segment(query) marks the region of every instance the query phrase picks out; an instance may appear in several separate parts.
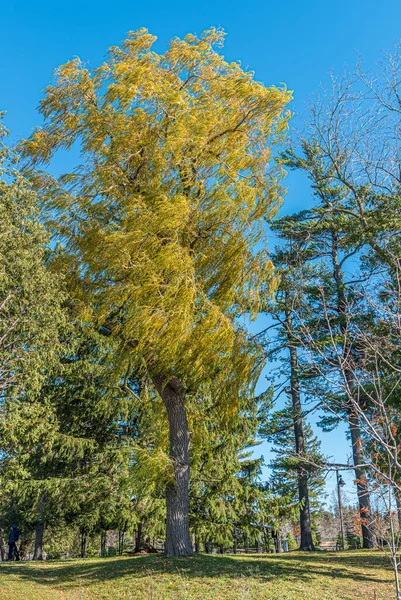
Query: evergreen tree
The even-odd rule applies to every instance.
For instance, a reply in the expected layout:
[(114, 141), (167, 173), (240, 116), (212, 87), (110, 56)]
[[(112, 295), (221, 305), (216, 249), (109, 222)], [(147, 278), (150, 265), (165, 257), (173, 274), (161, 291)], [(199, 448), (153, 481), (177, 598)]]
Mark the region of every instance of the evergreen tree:
[[(305, 294), (298, 257), (293, 255), (292, 248), (288, 246), (276, 251), (274, 260), (279, 268), (280, 284), (273, 300), (267, 302), (266, 310), (273, 321), (267, 331), (275, 330), (276, 335), (267, 340), (267, 356), (272, 360), (277, 359), (280, 366), (277, 370), (278, 380), (278, 386), (283, 390), (287, 391), (282, 381), (289, 382), (288, 393), (291, 399), (292, 413), (292, 424), (294, 447), (293, 463), (297, 465), (297, 477), (299, 508), (299, 518), (301, 537), (300, 550), (314, 550), (310, 510), (308, 476), (310, 458), (308, 451), (305, 435), (306, 422), (301, 402), (301, 394), (304, 375), (304, 370), (300, 360), (299, 351), (300, 343), (297, 327), (305, 298)], [(259, 432), (263, 435), (269, 435), (270, 425), (262, 426)], [(287, 435), (291, 434), (287, 429)]]
[[(310, 395), (320, 397), (331, 414), (330, 421), (334, 424), (341, 418), (346, 418), (349, 426), (360, 510), (365, 522), (363, 528), (364, 547), (373, 547), (374, 535), (371, 521), (369, 493), (366, 470), (361, 466), (364, 462), (363, 444), (358, 402), (359, 394), (356, 376), (358, 365), (357, 339), (359, 330), (370, 317), (357, 309), (356, 283), (358, 276), (350, 277), (347, 282), (345, 275), (347, 264), (363, 248), (363, 242), (356, 242), (351, 224), (342, 215), (337, 216), (325, 211), (326, 203), (335, 202), (339, 190), (329, 187), (326, 181), (316, 176), (314, 192), (319, 203), (314, 209), (282, 218), (275, 223), (275, 230), (280, 233), (286, 245), (288, 255), (299, 264), (299, 276), (304, 283), (304, 309), (296, 312), (298, 332), (297, 336), (298, 344), (303, 346), (308, 356), (309, 366), (308, 382)], [(338, 415), (333, 422), (332, 415)]]
[[(0, 372), (0, 439), (1, 457), (0, 462), (1, 502), (9, 519), (18, 520), (23, 527), (26, 522), (26, 516), (21, 517), (16, 505), (22, 500), (12, 483), (25, 479), (26, 473), (24, 463), (32, 451), (32, 439), (38, 440), (44, 427), (42, 416), (37, 399), (48, 372), (57, 362), (61, 349), (59, 341), (61, 329), (66, 321), (62, 307), (64, 293), (60, 280), (49, 268), (49, 239), (40, 220), (37, 197), (15, 165), (15, 156), (2, 144), (1, 139), (7, 133), (0, 122), (0, 351), (1, 355)], [(10, 526), (10, 521), (4, 524), (5, 528)]]
[(272, 471), (271, 480), (274, 491), (281, 496), (290, 496), (293, 502), (299, 500), (298, 489), (298, 472), (300, 468), (306, 473), (308, 486), (308, 496), (311, 513), (321, 511), (325, 483), (321, 468), (324, 462), (320, 447), (320, 442), (314, 434), (310, 425), (306, 422), (303, 429), (304, 437), (304, 456), (300, 460), (297, 456), (295, 439), (291, 434), (293, 427), (292, 403), (287, 402), (285, 408), (273, 414), (269, 424), (269, 429), (264, 433), (273, 444), (272, 450), (276, 457), (270, 461), (269, 466)]
[(2, 114), (0, 114), (0, 350), (1, 354), (0, 375), (0, 396), (2, 400), (3, 419), (7, 417), (8, 402), (28, 390), (36, 391), (42, 383), (46, 366), (51, 365), (57, 356), (59, 328), (63, 320), (61, 305), (63, 294), (56, 277), (51, 273), (46, 264), (48, 257), (48, 237), (39, 219), (38, 201), (36, 195), (30, 188), (28, 183), (17, 169), (9, 163), (15, 158), (3, 144), (2, 139), (7, 133), (1, 122)]
[(129, 460), (129, 443), (120, 426), (128, 414), (130, 398), (115, 379), (115, 371), (110, 364), (110, 348), (104, 337), (85, 327), (72, 324), (66, 328), (61, 345), (65, 351), (59, 361), (48, 372), (39, 393), (11, 406), (7, 415), (12, 427), (3, 444), (2, 476), (6, 482), (4, 490), (15, 511), (23, 517), (25, 528), (36, 528), (34, 559), (42, 559), (45, 527), (56, 529), (66, 524), (79, 528), (82, 535), (82, 554), (86, 553), (84, 539), (106, 519), (113, 520), (125, 498), (130, 497), (128, 464)]

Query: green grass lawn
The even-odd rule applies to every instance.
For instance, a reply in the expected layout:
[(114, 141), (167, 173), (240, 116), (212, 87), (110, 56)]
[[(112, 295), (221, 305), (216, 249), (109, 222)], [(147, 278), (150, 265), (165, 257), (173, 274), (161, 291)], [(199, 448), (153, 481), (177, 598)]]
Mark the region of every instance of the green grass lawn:
[(115, 558), (75, 560), (61, 562), (25, 563), (0, 563), (0, 600), (203, 600), (389, 600), (393, 598), (392, 585), (392, 575), (388, 555), (378, 551), (353, 551), (341, 553), (323, 552), (306, 554), (294, 552), (283, 555), (243, 555), (237, 556), (201, 555), (186, 559), (166, 559), (159, 555)]

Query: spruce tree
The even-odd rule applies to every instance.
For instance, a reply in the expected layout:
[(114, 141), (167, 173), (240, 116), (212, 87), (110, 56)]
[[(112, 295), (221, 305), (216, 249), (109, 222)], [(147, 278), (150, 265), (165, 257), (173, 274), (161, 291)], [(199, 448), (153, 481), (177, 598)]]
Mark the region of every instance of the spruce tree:
[(23, 516), (25, 527), (36, 529), (34, 559), (43, 559), (43, 541), (46, 527), (56, 529), (65, 525), (81, 529), (82, 535), (82, 554), (86, 553), (84, 540), (87, 535), (97, 529), (103, 520), (114, 521), (120, 506), (130, 495), (128, 462), (130, 457), (129, 442), (121, 427), (129, 412), (130, 397), (123, 391), (110, 362), (112, 349), (103, 336), (84, 326), (69, 322), (60, 336), (60, 345), (63, 350), (58, 361), (48, 371), (39, 392), (27, 396), (23, 402), (13, 403), (8, 412), (8, 421), (13, 427), (3, 443), (2, 475), (6, 481), (5, 492), (18, 514)]

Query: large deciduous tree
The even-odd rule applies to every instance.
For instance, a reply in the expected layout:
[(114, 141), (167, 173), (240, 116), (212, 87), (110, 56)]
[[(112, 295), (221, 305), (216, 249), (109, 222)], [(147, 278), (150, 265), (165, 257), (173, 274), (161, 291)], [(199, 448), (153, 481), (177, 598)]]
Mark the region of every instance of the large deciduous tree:
[(24, 143), (25, 152), (35, 164), (47, 164), (58, 150), (80, 147), (81, 163), (57, 181), (48, 175), (37, 175), (49, 213), (78, 267), (77, 294), (91, 310), (90, 318), (120, 338), (122, 360), (147, 371), (163, 401), (168, 416), (170, 436), (171, 480), (167, 487), (167, 555), (187, 555), (192, 553), (188, 522), (189, 453), (190, 437), (186, 409), (186, 394), (199, 388), (200, 382), (213, 382), (217, 400), (234, 404), (237, 397), (246, 391), (257, 375), (260, 354), (257, 345), (249, 342), (236, 317), (246, 314), (256, 315), (260, 307), (259, 289), (272, 268), (264, 247), (264, 219), (275, 212), (280, 200), (280, 168), (272, 162), (272, 147), (286, 130), (288, 115), (284, 110), (291, 96), (287, 90), (261, 85), (237, 63), (227, 63), (217, 50), (223, 39), (223, 33), (212, 28), (200, 37), (189, 35), (182, 40), (174, 39), (165, 54), (156, 54), (151, 48), (156, 38), (143, 29), (130, 34), (120, 47), (111, 47), (106, 62), (92, 72), (77, 58), (60, 67), (40, 106), (45, 124)]

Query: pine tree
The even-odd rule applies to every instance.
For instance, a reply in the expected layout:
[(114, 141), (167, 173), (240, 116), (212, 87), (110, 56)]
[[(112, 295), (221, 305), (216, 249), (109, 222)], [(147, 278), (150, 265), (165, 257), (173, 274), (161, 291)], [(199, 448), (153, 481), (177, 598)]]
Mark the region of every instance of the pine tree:
[(360, 509), (365, 521), (363, 528), (364, 547), (373, 547), (374, 537), (370, 513), (370, 503), (366, 470), (359, 466), (364, 464), (362, 434), (359, 413), (354, 409), (357, 402), (345, 397), (344, 385), (354, 400), (358, 398), (358, 386), (354, 377), (358, 367), (358, 358), (355, 349), (356, 332), (366, 318), (356, 307), (357, 297), (352, 277), (346, 282), (345, 271), (347, 264), (361, 249), (362, 242), (356, 242), (352, 225), (342, 215), (337, 216), (325, 211), (326, 205), (336, 201), (337, 189), (330, 187), (317, 171), (314, 192), (319, 203), (314, 209), (277, 220), (274, 227), (281, 235), (286, 245), (286, 252), (298, 265), (299, 278), (304, 282), (303, 310), (296, 312), (299, 330), (297, 335), (298, 343), (306, 349), (309, 356), (309, 393), (316, 397), (320, 396), (327, 407), (331, 401), (329, 409), (331, 413), (338, 413), (338, 418), (346, 417), (349, 425)]
[(271, 477), (272, 485), (276, 494), (291, 497), (293, 502), (299, 500), (298, 491), (298, 472), (300, 468), (306, 473), (308, 485), (308, 496), (311, 512), (318, 512), (321, 508), (325, 482), (320, 466), (324, 463), (320, 447), (320, 442), (314, 434), (310, 425), (306, 423), (303, 428), (304, 436), (304, 461), (297, 458), (296, 446), (294, 437), (291, 433), (293, 428), (292, 403), (287, 402), (285, 408), (274, 413), (269, 424), (270, 435), (268, 436), (273, 445), (272, 451), (276, 456), (270, 461), (269, 466), (272, 470)]
[[(300, 550), (314, 550), (309, 498), (308, 471), (308, 463), (309, 457), (306, 445), (305, 434), (306, 422), (301, 401), (301, 395), (303, 388), (304, 369), (300, 359), (300, 345), (298, 329), (298, 325), (305, 297), (302, 275), (298, 262), (300, 257), (293, 255), (291, 245), (276, 250), (274, 259), (277, 266), (280, 279), (280, 283), (274, 298), (266, 302), (266, 311), (273, 321), (265, 333), (272, 331), (276, 332), (265, 341), (267, 356), (272, 360), (278, 360), (279, 367), (276, 374), (277, 386), (283, 391), (282, 379), (289, 381), (288, 394), (291, 398), (292, 414), (292, 435), (287, 429), (287, 435), (291, 435), (294, 442), (294, 461), (297, 465), (297, 477), (299, 508), (299, 518), (301, 537)], [(260, 434), (269, 436), (270, 425), (262, 423)], [(280, 229), (275, 222), (274, 227)]]

